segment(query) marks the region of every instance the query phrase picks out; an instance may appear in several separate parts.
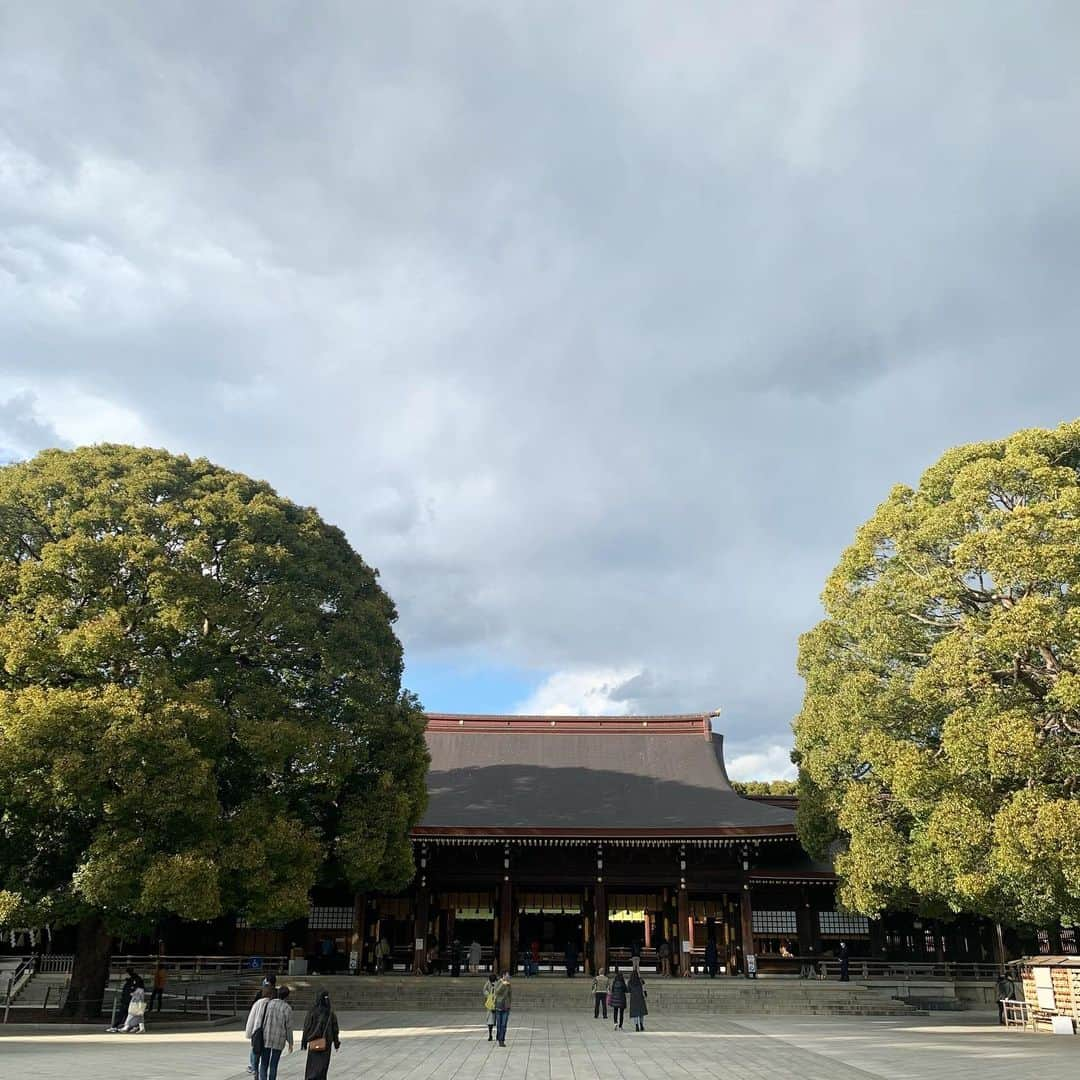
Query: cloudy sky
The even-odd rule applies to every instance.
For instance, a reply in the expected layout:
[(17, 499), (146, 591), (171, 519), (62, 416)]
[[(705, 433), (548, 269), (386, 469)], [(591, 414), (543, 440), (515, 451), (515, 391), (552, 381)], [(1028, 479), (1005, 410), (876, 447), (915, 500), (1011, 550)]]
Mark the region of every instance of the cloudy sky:
[(431, 710), (575, 712), (722, 711), (737, 776), (783, 776), (801, 687), (793, 669), (798, 635), (819, 618), (818, 594), (841, 549), (895, 481), (911, 481), (948, 446), (1080, 415), (1080, 82), (1076, 77), (1080, 8), (1074, 3), (518, 3), (33, 2), (0, 8), (0, 454), (17, 459), (44, 447), (106, 440), (161, 445), (252, 473), (343, 526), (399, 604), (410, 682)]

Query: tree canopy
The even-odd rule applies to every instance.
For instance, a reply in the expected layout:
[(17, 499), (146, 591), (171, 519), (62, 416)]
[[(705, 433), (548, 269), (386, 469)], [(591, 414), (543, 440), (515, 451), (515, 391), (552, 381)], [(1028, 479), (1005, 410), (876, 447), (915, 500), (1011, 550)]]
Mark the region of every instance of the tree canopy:
[(413, 876), (409, 831), (424, 809), (427, 759), (419, 704), (401, 689), (402, 649), (392, 629), (396, 611), (376, 577), (338, 529), (247, 476), (162, 451), (107, 445), (67, 452), (51, 451), (0, 469), (0, 925), (87, 924), (99, 936), (145, 928), (166, 914), (201, 921), (234, 910), (255, 923), (306, 915), (310, 887), (326, 864), (357, 888), (400, 889)]
[(735, 791), (744, 796), (794, 796), (797, 791), (797, 781), (777, 779), (769, 781), (733, 781), (732, 786)]
[(827, 618), (800, 640), (799, 669), (806, 682), (805, 701), (794, 726), (800, 779), (799, 833), (804, 843), (819, 857), (834, 843), (843, 904), (871, 916), (890, 906), (907, 906), (928, 912), (975, 911), (1011, 923), (1080, 923), (1080, 421), (1052, 430), (1024, 430), (1006, 439), (954, 448), (924, 474), (917, 489), (898, 485), (859, 532), (828, 580), (823, 597)]

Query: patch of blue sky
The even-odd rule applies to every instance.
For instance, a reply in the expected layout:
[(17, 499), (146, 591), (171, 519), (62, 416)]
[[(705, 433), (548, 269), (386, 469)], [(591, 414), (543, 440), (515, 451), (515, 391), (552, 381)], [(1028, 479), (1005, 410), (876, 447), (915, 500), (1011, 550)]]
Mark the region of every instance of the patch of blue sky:
[(544, 676), (531, 671), (494, 666), (449, 664), (414, 660), (407, 662), (403, 683), (406, 687), (418, 695), (425, 709), (430, 712), (479, 713), (510, 713), (520, 703), (528, 698)]

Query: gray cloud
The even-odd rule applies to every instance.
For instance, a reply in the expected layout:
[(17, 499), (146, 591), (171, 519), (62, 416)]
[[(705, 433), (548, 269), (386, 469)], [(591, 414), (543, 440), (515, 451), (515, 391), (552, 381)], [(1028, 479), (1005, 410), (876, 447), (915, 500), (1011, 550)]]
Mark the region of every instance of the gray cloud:
[(1066, 419), (1078, 411), (1080, 100), (1072, 55), (1080, 24), (1074, 4), (1036, 3), (1022, 20), (980, 3), (917, 10), (895, 4), (561, 7), (482, 3), (397, 11), (378, 4), (39, 4), (4, 12), (0, 51), (0, 395), (37, 394), (32, 444), (132, 435), (256, 473), (342, 524), (398, 600), (410, 658), (555, 671), (593, 672), (616, 707), (654, 711), (725, 706), (723, 726), (748, 755), (783, 743), (801, 691), (793, 670), (797, 634), (818, 618), (817, 592), (842, 547), (895, 480), (911, 480), (948, 445)]

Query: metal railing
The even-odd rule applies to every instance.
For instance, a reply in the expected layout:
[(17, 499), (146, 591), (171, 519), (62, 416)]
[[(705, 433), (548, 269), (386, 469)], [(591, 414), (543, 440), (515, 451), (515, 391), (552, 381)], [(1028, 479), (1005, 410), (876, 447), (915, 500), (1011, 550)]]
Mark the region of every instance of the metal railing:
[[(852, 957), (849, 961), (849, 977), (860, 979), (912, 979), (937, 978), (953, 980), (958, 979), (995, 979), (1001, 972), (996, 964), (991, 963), (964, 961), (890, 961)], [(840, 973), (840, 961), (834, 957), (816, 959), (817, 966), (827, 978), (838, 978)]]
[(271, 956), (229, 955), (113, 954), (110, 963), (110, 973), (114, 976), (122, 975), (129, 966), (137, 972), (153, 971), (160, 962), (168, 974), (206, 976), (252, 974), (280, 974), (287, 971), (288, 961), (287, 957)]

